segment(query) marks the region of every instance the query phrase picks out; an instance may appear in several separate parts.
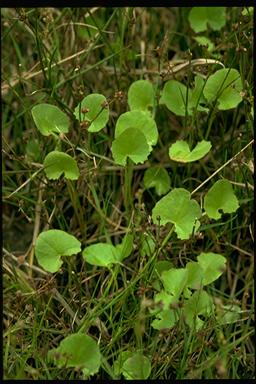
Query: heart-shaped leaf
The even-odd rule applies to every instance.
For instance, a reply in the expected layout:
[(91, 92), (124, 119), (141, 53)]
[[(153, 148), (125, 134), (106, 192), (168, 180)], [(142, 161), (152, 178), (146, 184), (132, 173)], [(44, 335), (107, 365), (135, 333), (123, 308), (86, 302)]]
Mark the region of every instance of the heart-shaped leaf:
[(36, 241), (35, 249), (35, 253), (38, 263), (42, 267), (47, 271), (54, 273), (58, 271), (62, 264), (61, 256), (70, 256), (76, 254), (81, 251), (81, 243), (73, 236), (61, 230), (47, 230), (49, 231), (41, 232)]
[(38, 129), (42, 135), (47, 136), (54, 133), (67, 133), (69, 129), (69, 120), (66, 114), (57, 107), (53, 105), (43, 103), (37, 105), (33, 107), (31, 111), (33, 119)]
[(72, 368), (81, 369), (84, 375), (84, 378), (87, 378), (92, 375), (96, 374), (99, 370), (101, 363), (101, 356), (98, 343), (91, 337), (82, 333), (77, 333), (68, 336), (63, 340), (60, 343), (59, 347), (51, 350), (48, 353), (48, 359), (53, 360), (57, 367), (61, 368), (63, 367), (68, 368)]
[(219, 254), (213, 253), (201, 253), (197, 258), (199, 264), (203, 271), (203, 282), (202, 280), (203, 285), (207, 285), (211, 283), (217, 279), (222, 275), (225, 270), (226, 266), (226, 258), (223, 256)]
[(115, 138), (118, 138), (123, 132), (129, 128), (134, 128), (139, 130), (143, 133), (147, 140), (147, 144), (151, 147), (157, 143), (158, 137), (158, 132), (156, 124), (154, 119), (147, 113), (143, 111), (135, 110), (134, 111), (130, 111), (122, 114), (118, 119), (116, 124), (115, 133)]
[(153, 107), (154, 103), (154, 91), (152, 83), (147, 80), (140, 80), (133, 82), (129, 88), (128, 93), (128, 104), (131, 110), (143, 110), (147, 111), (149, 107)]
[(77, 120), (81, 121), (86, 121), (90, 123), (88, 130), (90, 132), (97, 132), (104, 128), (108, 122), (109, 116), (109, 108), (108, 103), (104, 95), (95, 93), (87, 96), (83, 99), (75, 109), (74, 114)]
[(169, 191), (170, 187), (170, 178), (168, 173), (165, 168), (159, 166), (155, 166), (147, 169), (144, 174), (143, 182), (146, 189), (152, 188), (154, 187), (156, 192), (158, 196), (165, 194)]
[(134, 128), (128, 128), (123, 132), (113, 141), (111, 149), (112, 151), (113, 157), (116, 163), (125, 166), (128, 156), (135, 164), (142, 163), (146, 160), (151, 151), (151, 149), (147, 142), (145, 135), (138, 129)]
[(195, 225), (195, 232), (198, 228), (199, 224), (195, 221), (200, 218), (201, 214), (201, 210), (199, 204), (194, 200), (190, 200), (190, 192), (182, 188), (175, 188), (160, 200), (158, 201), (153, 209), (152, 214), (153, 221), (155, 224), (159, 224), (159, 217), (160, 219), (160, 225), (164, 225), (169, 222), (174, 223), (177, 236), (181, 239), (188, 239), (191, 234), (192, 234), (194, 225)]
[(47, 177), (50, 179), (58, 179), (64, 172), (65, 178), (73, 180), (78, 179), (79, 175), (79, 170), (76, 162), (72, 157), (65, 153), (57, 151), (51, 151), (45, 158), (43, 163), (45, 172)]
[(212, 145), (209, 141), (202, 140), (201, 142), (197, 143), (196, 147), (191, 151), (190, 151), (188, 143), (182, 140), (179, 140), (170, 146), (169, 151), (169, 155), (171, 160), (184, 163), (196, 161), (200, 159), (206, 155), (209, 152)]
[(239, 208), (239, 204), (237, 199), (233, 191), (232, 184), (227, 180), (223, 179), (217, 181), (208, 191), (204, 198), (204, 208), (208, 216), (213, 219), (218, 220), (221, 216), (220, 210), (222, 209), (224, 213), (233, 213)]
[(104, 267), (111, 267), (113, 263), (114, 264), (119, 262), (119, 256), (120, 258), (119, 252), (112, 244), (102, 243), (98, 243), (87, 247), (83, 250), (82, 255), (86, 262), (93, 265)]
[(207, 30), (207, 22), (213, 30), (220, 30), (226, 23), (226, 8), (224, 7), (193, 7), (190, 12), (188, 17), (191, 27), (196, 33), (201, 32)]
[(220, 110), (226, 110), (234, 108), (242, 101), (241, 90), (242, 92), (242, 83), (241, 78), (239, 73), (236, 69), (228, 68), (224, 68), (226, 69), (221, 69), (215, 72), (213, 75), (209, 76), (203, 91), (205, 97), (209, 102), (218, 101), (217, 108)]

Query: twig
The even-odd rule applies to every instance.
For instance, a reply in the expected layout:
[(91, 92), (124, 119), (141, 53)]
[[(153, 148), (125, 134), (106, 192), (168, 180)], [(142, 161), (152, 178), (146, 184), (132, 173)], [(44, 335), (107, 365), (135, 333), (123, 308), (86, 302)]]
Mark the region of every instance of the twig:
[(48, 276), (48, 273), (43, 270), (40, 268), (36, 266), (32, 265), (30, 267), (29, 263), (25, 262), (20, 263), (18, 258), (10, 252), (8, 251), (3, 247), (3, 250), (4, 254), (8, 256), (18, 264), (20, 265), (24, 265), (26, 267), (30, 268), (39, 273), (43, 275)]
[[(186, 69), (198, 66), (202, 66), (211, 64), (215, 64), (219, 65), (224, 66), (220, 61), (212, 59), (205, 59), (201, 58), (197, 59), (185, 61), (177, 65), (177, 61), (173, 62), (169, 62), (168, 67), (170, 68), (161, 72), (154, 70), (147, 70), (143, 72), (155, 75), (160, 75), (164, 77), (167, 76), (171, 76)], [(45, 68), (33, 73), (30, 73), (31, 69), (27, 74), (24, 74), (24, 78), (20, 77), (10, 81), (9, 85), (6, 82), (2, 85), (1, 90), (3, 97), (9, 90), (9, 89), (17, 85), (21, 80), (26, 81), (35, 77), (39, 75), (43, 72), (48, 70), (49, 68), (47, 67)], [(90, 49), (90, 46), (66, 58), (61, 60), (58, 62), (51, 65), (51, 68), (53, 68), (71, 60), (78, 57)], [(111, 73), (115, 69), (112, 67), (103, 67)], [(136, 74), (141, 75), (142, 71), (141, 69), (135, 69), (134, 72)], [(96, 34), (95, 37), (96, 39), (98, 34)]]
[(9, 195), (3, 198), (5, 199), (9, 199), (11, 197), (27, 185), (37, 174), (43, 170), (43, 166), (42, 168), (33, 173), (31, 177), (27, 180), (14, 191)]
[(60, 302), (67, 312), (71, 317), (74, 323), (75, 321), (78, 326), (81, 324), (81, 320), (77, 317), (75, 312), (73, 311), (69, 305), (58, 291), (56, 288), (53, 288), (52, 291), (54, 295), (55, 299), (56, 299)]
[(191, 196), (196, 192), (204, 185), (210, 180), (218, 173), (230, 163), (236, 158), (247, 148), (254, 142), (254, 139), (253, 139), (243, 148), (235, 155), (225, 163), (218, 169), (209, 177), (205, 180), (196, 188), (191, 192)]
[(45, 187), (45, 182), (44, 180), (40, 182), (39, 186), (38, 199), (35, 208), (35, 221), (33, 234), (32, 245), (30, 254), (29, 259), (29, 264), (30, 268), (28, 272), (29, 276), (32, 277), (32, 264), (33, 266), (35, 248), (36, 240), (38, 236), (40, 229), (41, 214), (42, 204), (42, 199), (43, 191)]

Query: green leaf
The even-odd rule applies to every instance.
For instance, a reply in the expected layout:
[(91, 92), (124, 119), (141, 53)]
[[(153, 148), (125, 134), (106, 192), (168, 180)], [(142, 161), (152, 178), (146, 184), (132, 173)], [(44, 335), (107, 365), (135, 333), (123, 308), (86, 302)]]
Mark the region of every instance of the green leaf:
[(47, 177), (50, 179), (59, 179), (63, 172), (65, 176), (68, 179), (74, 180), (78, 179), (79, 175), (79, 170), (76, 162), (72, 157), (65, 153), (57, 151), (51, 151), (45, 158), (43, 163), (45, 172)]
[(178, 299), (177, 300), (177, 295), (175, 296), (163, 290), (162, 290), (154, 296), (154, 303), (158, 304), (161, 303), (161, 308), (162, 306), (163, 310), (166, 310), (170, 308), (170, 304), (177, 303)]
[(125, 361), (129, 358), (133, 356), (133, 352), (129, 351), (120, 351), (122, 352), (118, 354), (117, 360), (114, 361), (113, 367), (114, 375), (118, 377), (119, 376), (120, 376), (122, 371), (122, 367)]
[(198, 76), (195, 76), (195, 85), (193, 90), (192, 91), (191, 96), (189, 100), (189, 105), (192, 110), (195, 109), (199, 111), (206, 112), (210, 111), (209, 110), (209, 109), (200, 105), (200, 103), (205, 103), (206, 101), (205, 96), (204, 98), (203, 90), (206, 82), (205, 81), (202, 77)]
[(112, 151), (113, 157), (116, 163), (125, 166), (128, 156), (135, 164), (142, 163), (147, 159), (151, 151), (151, 149), (147, 142), (145, 135), (138, 129), (134, 128), (128, 128), (122, 133), (113, 141), (111, 149)]
[(204, 279), (204, 271), (198, 262), (189, 262), (186, 264), (186, 268), (188, 272), (187, 283), (187, 287), (194, 289), (198, 289), (197, 290), (202, 288)]
[(190, 151), (188, 143), (182, 140), (178, 140), (173, 144), (169, 147), (169, 155), (171, 160), (184, 163), (196, 161), (200, 159), (206, 155), (209, 152), (212, 145), (209, 141), (202, 140), (202, 141), (197, 143), (196, 147), (191, 151)]
[(221, 69), (215, 72), (213, 75), (209, 76), (203, 91), (204, 95), (209, 102), (218, 101), (217, 108), (220, 110), (226, 110), (236, 108), (238, 104), (242, 101), (242, 97), (240, 94), (242, 90), (242, 83), (241, 78), (239, 73), (236, 69), (228, 68), (224, 68), (226, 69)]
[(140, 80), (133, 82), (129, 88), (128, 93), (128, 104), (131, 110), (148, 110), (149, 107), (153, 107), (154, 103), (154, 91), (153, 86), (151, 82), (147, 80)]
[(189, 100), (191, 97), (191, 90), (189, 89), (183, 84), (175, 80), (170, 80), (165, 83), (159, 103), (161, 104), (165, 104), (168, 109), (174, 113), (179, 116), (185, 116), (187, 110), (187, 114), (190, 115), (192, 114), (191, 106), (189, 104)]
[(185, 114), (192, 115), (194, 109), (207, 112), (208, 108), (201, 106), (200, 103), (205, 101), (203, 93), (203, 90), (205, 82), (200, 76), (195, 76), (195, 86), (193, 90), (189, 88), (183, 84), (175, 80), (170, 80), (165, 83), (159, 103), (161, 104), (165, 104), (168, 109), (174, 113), (179, 116), (183, 116), (187, 115)]
[(82, 333), (77, 333), (66, 337), (65, 339), (61, 341), (59, 347), (51, 350), (48, 353), (48, 358), (54, 361), (58, 368), (62, 368), (63, 367), (68, 368), (72, 368), (81, 369), (85, 377), (86, 378), (97, 373), (99, 370), (101, 363), (101, 356), (98, 343), (91, 337)]
[(175, 298), (176, 302), (178, 300), (187, 283), (188, 273), (187, 269), (183, 268), (179, 268), (179, 269), (172, 268), (167, 271), (164, 271), (161, 275), (161, 279), (163, 283), (164, 287), (164, 288), (167, 292), (172, 294)]
[(149, 359), (145, 356), (144, 356), (140, 353), (134, 353), (133, 356), (126, 359), (121, 369), (122, 373), (127, 380), (144, 380), (148, 378), (151, 372), (151, 364)]
[(217, 311), (217, 318), (218, 324), (223, 324), (221, 325), (227, 324), (231, 324), (238, 321), (241, 317), (242, 312), (241, 308), (237, 305), (233, 304), (229, 304), (223, 306), (220, 311)]
[(199, 43), (199, 44), (204, 46), (208, 46), (207, 51), (208, 49), (208, 53), (209, 52), (213, 51), (214, 47), (214, 45), (211, 40), (204, 36), (197, 36), (192, 38)]
[(204, 291), (199, 291), (193, 292), (193, 294), (185, 303), (183, 311), (186, 322), (192, 330), (198, 330), (203, 327), (204, 321), (199, 318), (198, 315), (202, 315), (205, 317), (209, 317), (213, 313), (214, 307), (212, 298)]
[(213, 30), (220, 30), (226, 23), (226, 7), (193, 7), (190, 12), (188, 17), (191, 27), (196, 33), (207, 30), (207, 22)]
[(161, 276), (161, 275), (164, 271), (168, 271), (169, 269), (173, 268), (173, 264), (170, 261), (166, 260), (161, 260), (157, 262), (156, 261), (155, 267), (155, 271), (157, 276)]
[(145, 171), (143, 180), (145, 188), (147, 189), (152, 188), (154, 187), (158, 196), (162, 195), (167, 193), (170, 189), (170, 178), (168, 173), (165, 168), (158, 166), (150, 168), (149, 168)]
[(140, 130), (145, 137), (150, 148), (157, 143), (158, 137), (158, 132), (156, 124), (154, 119), (145, 112), (144, 111), (134, 110), (121, 114), (118, 119), (116, 123), (115, 134), (115, 139), (117, 139), (123, 132), (129, 128), (134, 128)]
[(239, 203), (233, 191), (232, 184), (227, 180), (223, 179), (217, 181), (208, 191), (204, 198), (204, 208), (208, 216), (213, 219), (218, 220), (221, 216), (220, 210), (222, 209), (224, 213), (232, 213), (236, 211), (239, 207)]
[(67, 133), (69, 129), (69, 120), (66, 114), (57, 107), (53, 105), (47, 104), (39, 104), (34, 106), (31, 111), (33, 119), (38, 129), (42, 135), (47, 136), (54, 133)]
[(155, 290), (160, 291), (161, 287), (160, 283), (161, 281), (160, 277), (163, 272), (166, 271), (171, 270), (169, 269), (173, 268), (173, 264), (169, 261), (165, 260), (161, 260), (157, 262), (156, 261), (154, 272), (152, 276), (152, 283), (151, 281), (152, 286)]
[(253, 16), (254, 11), (254, 7), (245, 7), (242, 12), (242, 15), (245, 16)]
[(152, 321), (151, 325), (154, 329), (159, 330), (167, 329), (172, 328), (174, 327), (177, 321), (178, 320), (177, 315), (174, 310), (170, 309), (166, 309), (168, 310), (163, 310), (157, 314), (156, 315), (156, 319)]
[(192, 234), (194, 225), (196, 231), (200, 225), (195, 221), (200, 218), (201, 214), (201, 210), (199, 204), (194, 200), (190, 200), (190, 192), (182, 188), (174, 189), (161, 199), (156, 204), (152, 212), (152, 216), (154, 224), (158, 224), (159, 222), (158, 217), (160, 217), (160, 225), (164, 225), (169, 222), (173, 223), (175, 226), (175, 230), (179, 239), (188, 239), (191, 234)]
[(202, 283), (203, 285), (207, 285), (211, 283), (217, 279), (222, 275), (225, 270), (226, 266), (226, 258), (223, 256), (219, 254), (213, 253), (201, 253), (197, 258), (199, 264), (203, 271), (203, 279)]
[(77, 120), (81, 121), (87, 121), (91, 124), (88, 129), (89, 132), (97, 132), (105, 127), (109, 119), (109, 107), (105, 96), (100, 94), (95, 93), (87, 96), (83, 99), (75, 109), (74, 114)]
[(70, 256), (76, 254), (81, 251), (81, 243), (73, 236), (61, 230), (49, 230), (44, 232), (41, 232), (36, 241), (35, 248), (35, 254), (38, 262), (41, 267), (48, 271), (53, 273), (57, 272), (60, 268), (62, 264), (61, 256)]
[(98, 243), (93, 245), (92, 245), (85, 248), (82, 253), (84, 260), (90, 264), (103, 267), (107, 267), (109, 268), (114, 264), (119, 262), (119, 253), (117, 249), (111, 244), (103, 243)]
[(120, 262), (124, 260), (125, 258), (129, 257), (132, 252), (133, 248), (134, 239), (134, 235), (131, 233), (127, 233), (124, 237), (121, 244), (119, 244), (116, 246), (116, 250), (117, 250), (119, 255), (118, 258)]

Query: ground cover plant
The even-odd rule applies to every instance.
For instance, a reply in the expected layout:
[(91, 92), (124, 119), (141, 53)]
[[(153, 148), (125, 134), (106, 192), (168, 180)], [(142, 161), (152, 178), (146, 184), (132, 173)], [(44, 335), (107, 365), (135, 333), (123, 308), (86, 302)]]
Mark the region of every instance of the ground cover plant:
[(4, 318), (3, 359), (4, 379), (63, 380), (88, 379), (254, 379), (253, 206), (253, 76), (252, 55), (253, 7), (96, 8), (2, 8), (2, 90), (3, 258), (3, 314)]

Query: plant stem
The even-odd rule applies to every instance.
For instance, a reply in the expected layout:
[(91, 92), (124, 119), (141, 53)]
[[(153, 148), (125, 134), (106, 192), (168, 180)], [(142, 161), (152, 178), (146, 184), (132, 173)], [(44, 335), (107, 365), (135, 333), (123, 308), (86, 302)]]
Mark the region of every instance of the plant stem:
[(165, 238), (164, 239), (160, 247), (157, 251), (157, 255), (159, 254), (166, 245), (170, 238), (174, 230), (174, 226), (173, 224)]
[(130, 159), (129, 158), (126, 167), (125, 165), (124, 184), (124, 204), (127, 216), (128, 219), (130, 216), (131, 211), (133, 207), (132, 192), (132, 185), (133, 169), (133, 165)]
[(85, 224), (85, 220), (83, 220), (83, 217), (81, 211), (81, 207), (78, 195), (75, 190), (71, 181), (70, 180), (66, 180), (68, 190), (69, 194), (75, 213), (76, 216), (80, 227), (82, 237), (85, 238), (86, 236), (85, 230), (86, 232)]

